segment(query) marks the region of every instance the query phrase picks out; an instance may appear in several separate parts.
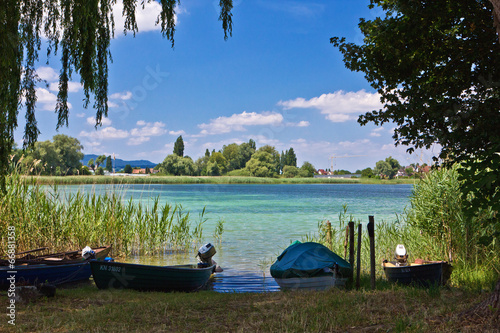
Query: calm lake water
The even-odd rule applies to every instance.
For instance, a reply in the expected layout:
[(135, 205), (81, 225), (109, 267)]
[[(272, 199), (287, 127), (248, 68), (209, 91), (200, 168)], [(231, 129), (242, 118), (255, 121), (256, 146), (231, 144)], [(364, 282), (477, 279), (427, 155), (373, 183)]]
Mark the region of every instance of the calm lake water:
[[(102, 193), (118, 191), (125, 200), (131, 199), (142, 204), (151, 204), (153, 198), (159, 198), (161, 203), (181, 204), (183, 208), (191, 212), (193, 222), (198, 219), (198, 214), (206, 207), (205, 217), (209, 218), (203, 227), (204, 242), (213, 242), (213, 235), (217, 221), (221, 219), (225, 221), (222, 243), (217, 246), (217, 253), (214, 258), (225, 271), (217, 275), (213, 288), (220, 291), (234, 290), (243, 291), (277, 290), (277, 286), (269, 274), (269, 266), (282, 251), (293, 241), (302, 239), (306, 234), (317, 234), (318, 222), (326, 219), (331, 221), (333, 225), (338, 224), (338, 216), (344, 204), (348, 206), (348, 213), (364, 223), (368, 223), (368, 215), (374, 215), (376, 222), (384, 221), (389, 222), (397, 220), (396, 214), (401, 214), (409, 203), (409, 199), (413, 186), (409, 185), (316, 184), (308, 185), (210, 185), (123, 185), (117, 186), (105, 185), (61, 186), (57, 189), (67, 192), (74, 192), (78, 191)], [(180, 255), (171, 255), (159, 258), (128, 258), (134, 262), (148, 263), (164, 265), (191, 262), (195, 262), (194, 253)]]

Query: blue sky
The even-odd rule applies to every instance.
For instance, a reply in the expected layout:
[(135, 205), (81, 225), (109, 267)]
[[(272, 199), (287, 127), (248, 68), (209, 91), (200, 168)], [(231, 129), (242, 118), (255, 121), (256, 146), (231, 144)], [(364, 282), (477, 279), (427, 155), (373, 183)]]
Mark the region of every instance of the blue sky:
[[(344, 36), (350, 41), (361, 43), (362, 37), (357, 26), (360, 17), (372, 19), (381, 11), (368, 9), (369, 0), (327, 1), (235, 0), (233, 12), (233, 36), (226, 41), (218, 17), (218, 0), (184, 0), (177, 9), (177, 20), (174, 50), (154, 24), (160, 7), (154, 3), (137, 12), (139, 31), (134, 38), (131, 34), (123, 35), (120, 2), (115, 7), (116, 32), (110, 48), (113, 58), (109, 72), (109, 114), (102, 127), (94, 128), (95, 109), (83, 109), (83, 95), (78, 75), (73, 75), (69, 99), (71, 106), (68, 127), (55, 130), (57, 119), (54, 113), (59, 65), (58, 56), (52, 56), (48, 66), (41, 57), (38, 73), (49, 85), (41, 84), (38, 89), (37, 117), (41, 133), (40, 140), (47, 140), (60, 133), (78, 138), (83, 145), (85, 154), (112, 154), (125, 160), (146, 159), (157, 163), (173, 152), (173, 144), (178, 136), (183, 135), (186, 154), (195, 160), (204, 154), (206, 148), (220, 150), (224, 144), (247, 142), (251, 137), (259, 147), (269, 143), (281, 152), (293, 146), (300, 165), (307, 160), (317, 168), (330, 168), (331, 156), (336, 156), (334, 169), (356, 170), (375, 166), (376, 162), (391, 155), (405, 165), (422, 162), (429, 163), (432, 155), (439, 151), (419, 151), (411, 156), (405, 153), (406, 147), (395, 147), (392, 139), (393, 125), (378, 127), (371, 125), (361, 127), (356, 120), (358, 115), (379, 107), (379, 98), (360, 73), (351, 72), (345, 68), (339, 52), (328, 42), (331, 36)], [(20, 112), (16, 141), (21, 145), (24, 114)]]

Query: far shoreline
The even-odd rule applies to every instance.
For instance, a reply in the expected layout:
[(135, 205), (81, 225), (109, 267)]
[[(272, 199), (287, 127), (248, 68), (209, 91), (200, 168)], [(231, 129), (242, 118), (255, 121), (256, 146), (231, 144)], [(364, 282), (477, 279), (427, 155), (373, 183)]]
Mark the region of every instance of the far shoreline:
[(175, 184), (179, 185), (184, 184), (281, 184), (357, 184), (380, 185), (389, 185), (408, 184), (413, 185), (419, 182), (419, 179), (393, 179), (355, 178), (269, 178), (238, 176), (139, 176), (128, 176), (122, 175), (106, 176), (27, 176), (25, 177), (40, 185), (86, 185), (88, 184), (97, 185), (134, 184)]

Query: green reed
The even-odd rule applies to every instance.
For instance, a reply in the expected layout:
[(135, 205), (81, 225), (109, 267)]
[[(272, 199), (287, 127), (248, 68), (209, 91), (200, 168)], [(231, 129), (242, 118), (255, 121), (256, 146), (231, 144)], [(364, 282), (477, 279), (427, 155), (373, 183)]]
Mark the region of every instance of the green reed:
[[(383, 260), (393, 260), (395, 248), (399, 244), (403, 244), (408, 252), (410, 262), (416, 259), (433, 260), (443, 260), (448, 261), (448, 244), (438, 237), (433, 237), (416, 226), (405, 222), (405, 215), (396, 215), (396, 221), (392, 222), (380, 221), (375, 221), (375, 246), (376, 274), (378, 278), (384, 279), (382, 267)], [(321, 243), (329, 248), (334, 252), (348, 260), (348, 248), (346, 249), (346, 228), (349, 222), (355, 222), (355, 251), (357, 251), (357, 238), (358, 224), (362, 223), (361, 257), (361, 273), (367, 275), (370, 271), (370, 250), (368, 233), (366, 227), (368, 223), (363, 223), (359, 220), (355, 221), (352, 215), (348, 213), (347, 205), (344, 205), (338, 216), (338, 221), (332, 221), (330, 228), (326, 221), (319, 221), (318, 226), (318, 233), (314, 235), (309, 234), (303, 237), (303, 241), (313, 241)], [(460, 252), (456, 253), (455, 259), (451, 262), (454, 268), (450, 281), (452, 285), (475, 289), (491, 289), (498, 278), (498, 267), (500, 267), (500, 258), (493, 243), (489, 248), (483, 250), (481, 259), (477, 258), (462, 257)]]
[(147, 204), (133, 203), (132, 199), (124, 201), (122, 196), (115, 192), (99, 195), (95, 193), (85, 194), (79, 193), (66, 195), (58, 191), (57, 186), (41, 187), (34, 178), (25, 177), (13, 171), (6, 179), (6, 193), (0, 197), (0, 236), (1, 240), (0, 255), (5, 255), (7, 248), (7, 226), (14, 227), (16, 234), (16, 252), (47, 246), (55, 251), (82, 248), (87, 245), (93, 246), (112, 245), (115, 256), (135, 253), (156, 254), (168, 250), (185, 250), (196, 247), (201, 240), (203, 232), (202, 225), (206, 221), (204, 208), (200, 214), (197, 221), (193, 222), (189, 213), (180, 205), (161, 204), (158, 198), (151, 199)]

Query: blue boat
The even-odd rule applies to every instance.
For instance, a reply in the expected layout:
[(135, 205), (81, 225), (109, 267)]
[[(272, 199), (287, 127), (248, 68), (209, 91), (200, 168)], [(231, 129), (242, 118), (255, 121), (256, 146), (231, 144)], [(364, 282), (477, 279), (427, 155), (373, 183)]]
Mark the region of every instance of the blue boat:
[(318, 243), (310, 242), (302, 243), (297, 241), (282, 252), (270, 269), (271, 275), (282, 289), (301, 290), (324, 290), (336, 287), (344, 287), (349, 277), (352, 273), (352, 269), (350, 264), (339, 256), (324, 246)]
[(35, 264), (30, 265), (0, 266), (0, 289), (7, 289), (12, 285), (18, 286), (27, 285), (34, 285), (40, 283), (47, 283), (55, 285), (87, 280), (91, 277), (91, 269), (88, 261), (83, 261), (75, 263), (57, 265)]

